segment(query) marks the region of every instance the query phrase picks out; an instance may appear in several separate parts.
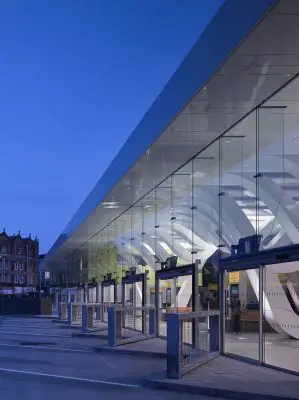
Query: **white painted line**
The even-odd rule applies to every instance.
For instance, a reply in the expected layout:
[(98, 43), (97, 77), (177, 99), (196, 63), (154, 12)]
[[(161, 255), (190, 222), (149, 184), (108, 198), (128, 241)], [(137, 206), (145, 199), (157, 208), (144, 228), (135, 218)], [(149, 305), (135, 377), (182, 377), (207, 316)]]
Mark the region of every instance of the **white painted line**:
[(71, 352), (88, 353), (93, 353), (93, 351), (80, 349), (72, 349), (57, 347), (49, 346), (45, 346), (35, 345), (37, 346), (31, 345), (24, 345), (6, 344), (0, 343), (0, 346), (5, 347), (16, 347), (21, 348), (40, 349), (55, 350)]
[(11, 369), (4, 368), (0, 368), (0, 372), (6, 372), (15, 373), (32, 376), (40, 376), (60, 379), (80, 382), (93, 383), (101, 384), (113, 386), (131, 388), (140, 388), (140, 386), (138, 385), (121, 383), (117, 382), (110, 381), (94, 380), (96, 379), (83, 378), (68, 376), (52, 374), (41, 373), (39, 372), (27, 371)]

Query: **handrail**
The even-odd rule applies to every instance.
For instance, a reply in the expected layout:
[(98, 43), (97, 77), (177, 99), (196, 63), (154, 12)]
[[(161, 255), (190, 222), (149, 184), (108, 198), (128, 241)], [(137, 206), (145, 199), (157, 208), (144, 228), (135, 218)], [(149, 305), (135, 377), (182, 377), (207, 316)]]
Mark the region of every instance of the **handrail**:
[(139, 311), (154, 310), (155, 308), (155, 306), (154, 305), (142, 306), (125, 306), (117, 304), (114, 304), (110, 305), (110, 307), (115, 309), (118, 311), (131, 311), (129, 310), (135, 311)]
[(177, 313), (176, 315), (178, 316), (179, 320), (185, 320), (198, 318), (207, 317), (217, 316), (221, 314), (220, 313), (219, 310), (202, 310), (193, 312), (185, 313)]
[[(219, 355), (219, 316), (220, 314), (218, 310), (200, 310), (188, 313), (183, 313), (169, 314), (167, 318), (167, 377), (173, 379), (178, 379), (184, 374), (192, 370), (202, 362)], [(198, 320), (203, 317), (208, 318), (208, 323), (204, 331), (199, 332)], [(189, 328), (192, 324), (192, 329)]]

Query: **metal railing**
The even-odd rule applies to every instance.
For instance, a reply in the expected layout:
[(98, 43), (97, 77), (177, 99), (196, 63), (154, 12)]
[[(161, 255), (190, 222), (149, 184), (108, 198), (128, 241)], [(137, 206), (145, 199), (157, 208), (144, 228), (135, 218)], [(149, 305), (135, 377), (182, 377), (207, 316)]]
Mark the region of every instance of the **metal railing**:
[(202, 311), (187, 313), (172, 313), (167, 316), (167, 377), (177, 379), (199, 365), (203, 362), (218, 355), (219, 347), (219, 310), (211, 310), (209, 311)]
[[(100, 303), (69, 302), (60, 302), (60, 321), (67, 322), (69, 326), (78, 327), (82, 327), (82, 332), (86, 333), (91, 330), (99, 330), (108, 329), (108, 325), (103, 324), (103, 316), (105, 311), (108, 315), (107, 310), (107, 306)], [(106, 323), (108, 323), (108, 317)]]
[(108, 342), (109, 346), (115, 346), (147, 339), (151, 338), (155, 336), (155, 313), (156, 311), (154, 306), (135, 307), (131, 306), (114, 305), (110, 305), (108, 312)]
[(67, 318), (69, 326), (70, 325), (81, 325), (82, 321), (82, 303), (80, 302), (69, 302), (67, 305), (68, 314)]
[(108, 323), (108, 311), (109, 307), (111, 307), (114, 305), (111, 303), (105, 303), (103, 304), (102, 305), (102, 322)]

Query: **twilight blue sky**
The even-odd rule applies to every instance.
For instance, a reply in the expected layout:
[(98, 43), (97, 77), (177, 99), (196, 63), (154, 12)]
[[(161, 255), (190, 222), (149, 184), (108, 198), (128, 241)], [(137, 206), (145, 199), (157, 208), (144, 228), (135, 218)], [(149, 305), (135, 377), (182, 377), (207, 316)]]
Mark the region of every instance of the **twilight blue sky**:
[(0, 0), (0, 115), (2, 172), (0, 203), (0, 228), (5, 227), (8, 233), (12, 234), (20, 230), (25, 236), (30, 232), (40, 238), (41, 251), (47, 251), (62, 231), (149, 107), (220, 6), (224, 0)]

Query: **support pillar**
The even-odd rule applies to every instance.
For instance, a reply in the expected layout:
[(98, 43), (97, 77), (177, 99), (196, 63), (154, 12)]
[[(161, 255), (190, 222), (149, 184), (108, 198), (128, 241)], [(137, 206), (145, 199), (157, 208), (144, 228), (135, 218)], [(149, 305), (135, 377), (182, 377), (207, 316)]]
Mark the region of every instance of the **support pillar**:
[[(192, 276), (192, 311), (194, 312), (198, 310), (199, 306), (199, 297), (198, 280), (198, 276), (199, 270), (200, 260), (196, 260), (195, 265), (194, 263), (194, 268)], [(198, 320), (194, 319), (192, 319), (192, 345), (195, 349), (198, 336), (199, 327), (198, 322)]]
[(84, 287), (84, 302), (87, 303), (88, 303), (88, 288), (86, 284)]
[(180, 323), (178, 314), (174, 314), (170, 313), (167, 317), (167, 378), (176, 379), (180, 379), (180, 374), (181, 344), (180, 346), (181, 340)]
[(178, 312), (177, 311), (177, 279), (176, 277), (172, 279), (171, 286), (171, 304), (174, 308), (174, 313)]
[(155, 330), (156, 320), (155, 310), (154, 308), (150, 308), (149, 311), (149, 335), (155, 335), (156, 329)]
[(108, 345), (115, 348), (117, 339), (121, 339), (122, 337), (122, 311), (117, 309), (113, 307), (109, 307), (108, 310)]
[(116, 323), (115, 312), (115, 308), (109, 307), (108, 310), (108, 345), (112, 347), (115, 347), (116, 345)]
[(210, 330), (209, 331), (210, 352), (218, 352), (219, 350), (219, 315), (212, 315), (214, 316), (209, 316), (209, 326)]
[(67, 304), (67, 314), (68, 324), (71, 325), (72, 323), (72, 304), (73, 303), (69, 302)]
[(86, 304), (82, 304), (82, 331), (85, 333), (87, 333), (89, 329), (93, 328), (93, 307), (88, 307), (88, 305)]
[(161, 312), (160, 305), (159, 286), (159, 280), (156, 276), (155, 281), (155, 300), (156, 318), (156, 325), (155, 323), (156, 329), (156, 336), (159, 337), (160, 331), (160, 325)]
[(54, 304), (55, 312), (58, 312), (59, 310), (59, 293), (57, 292), (55, 292), (54, 297)]
[(101, 301), (101, 284), (98, 282), (96, 285), (96, 303), (100, 303)]
[(66, 320), (67, 318), (67, 303), (63, 302), (61, 304), (60, 314), (61, 320)]

